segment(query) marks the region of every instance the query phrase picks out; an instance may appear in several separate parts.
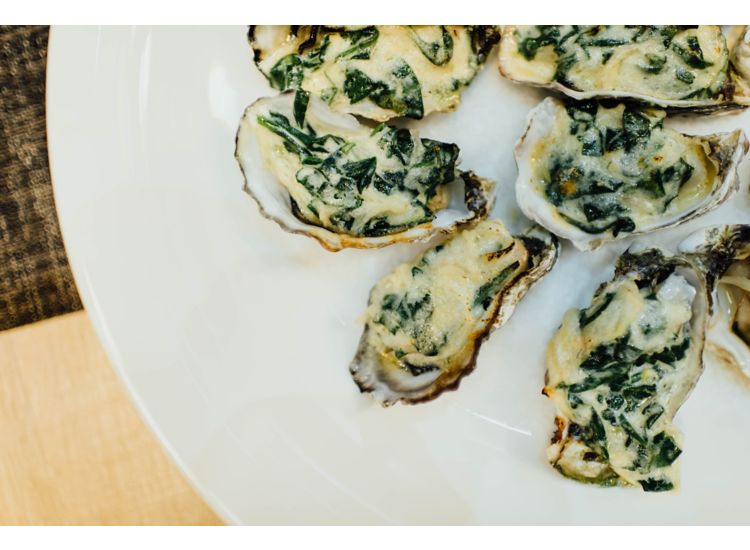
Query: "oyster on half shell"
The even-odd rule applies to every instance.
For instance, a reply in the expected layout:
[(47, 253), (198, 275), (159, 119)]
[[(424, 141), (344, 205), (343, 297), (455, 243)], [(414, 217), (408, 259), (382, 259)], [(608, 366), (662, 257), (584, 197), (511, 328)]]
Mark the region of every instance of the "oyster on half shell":
[(497, 26), (390, 26), (338, 27), (318, 26), (251, 26), (248, 35), (257, 66), (273, 87), (280, 90), (303, 89), (323, 99), (334, 111), (359, 115), (374, 120), (383, 121), (402, 116), (420, 119), (432, 112), (453, 110), (458, 106), (463, 89), (469, 85), (483, 65), (488, 53), (499, 40), (500, 32)]
[(515, 156), (519, 172), (516, 187), (517, 202), (525, 215), (559, 236), (570, 240), (581, 250), (593, 249), (609, 241), (675, 226), (712, 210), (734, 193), (740, 185), (737, 167), (747, 152), (749, 143), (742, 131), (699, 136), (685, 135), (664, 126), (665, 111), (629, 104), (605, 102), (566, 102), (548, 97), (529, 113), (527, 129), (516, 145)]
[(646, 491), (672, 490), (678, 483), (677, 458), (681, 453), (681, 435), (671, 421), (700, 377), (709, 299), (703, 274), (684, 258), (667, 256), (656, 248), (637, 253), (626, 252), (618, 259), (614, 278), (598, 288), (588, 309), (569, 310), (548, 346), (544, 393), (556, 404), (556, 430), (548, 450), (549, 461), (563, 475), (578, 481), (606, 486), (639, 486)]
[(735, 224), (711, 226), (704, 228), (690, 235), (680, 245), (680, 250), (692, 257), (705, 272), (713, 297), (712, 313), (707, 338), (709, 349), (714, 350), (719, 358), (738, 367), (746, 376), (750, 377), (750, 225)]
[(443, 392), (457, 388), (461, 378), (474, 369), (481, 344), (493, 330), (508, 320), (517, 304), (531, 287), (552, 269), (558, 255), (558, 242), (552, 235), (536, 227), (519, 236), (512, 236), (499, 220), (485, 220), (472, 229), (462, 231), (445, 242), (426, 251), (411, 261), (400, 265), (378, 282), (372, 289), (364, 318), (365, 326), (355, 357), (350, 366), (351, 375), (362, 392), (370, 392), (384, 407), (396, 402), (415, 403), (431, 400)]
[(730, 27), (725, 33), (720, 26), (604, 26), (568, 26), (507, 26), (503, 28), (500, 46), (500, 70), (503, 75), (516, 82), (553, 89), (577, 100), (612, 98), (635, 100), (673, 110), (704, 112), (742, 108), (750, 106), (750, 32), (745, 25)]
[(262, 213), (288, 231), (313, 237), (329, 250), (336, 251), (345, 248), (376, 248), (399, 242), (423, 240), (441, 232), (450, 233), (460, 225), (475, 222), (486, 217), (492, 206), (494, 184), (469, 172), (457, 172), (456, 165), (459, 151), (456, 145), (418, 137), (416, 130), (400, 129), (382, 124), (373, 129), (359, 123), (355, 117), (332, 112), (324, 102), (301, 90), (258, 100), (247, 108), (240, 123), (236, 141), (236, 156), (245, 180), (244, 188), (258, 203)]

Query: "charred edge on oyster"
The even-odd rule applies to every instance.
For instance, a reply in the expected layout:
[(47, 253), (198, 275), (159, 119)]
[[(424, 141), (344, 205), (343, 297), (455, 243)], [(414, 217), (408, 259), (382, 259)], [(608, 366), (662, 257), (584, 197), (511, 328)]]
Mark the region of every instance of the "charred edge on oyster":
[(473, 50), (477, 57), (478, 63), (483, 63), (494, 46), (500, 41), (501, 33), (497, 26), (487, 25), (479, 25), (475, 26), (471, 26), (472, 46)]
[(463, 378), (475, 370), (478, 353), (482, 345), (493, 331), (503, 325), (511, 316), (516, 306), (526, 293), (552, 269), (557, 260), (560, 250), (560, 244), (557, 238), (538, 226), (534, 226), (514, 238), (522, 240), (529, 254), (529, 264), (525, 272), (521, 273), (500, 292), (497, 306), (485, 326), (485, 330), (474, 333), (467, 344), (473, 346), (472, 354), (464, 366), (450, 371), (446, 371), (425, 388), (419, 388), (410, 395), (402, 393), (402, 389), (390, 387), (387, 381), (377, 377), (375, 369), (367, 366), (376, 364), (379, 360), (378, 355), (368, 344), (369, 325), (365, 325), (355, 356), (350, 365), (350, 372), (361, 393), (380, 394), (378, 401), (384, 408), (399, 402), (412, 405), (434, 400), (444, 392), (457, 390)]
[[(732, 264), (737, 260), (739, 255), (750, 247), (750, 225), (740, 224), (714, 226), (705, 228), (694, 233), (680, 244), (680, 250), (689, 256), (692, 260), (702, 271), (708, 282), (709, 290), (713, 291), (718, 281)], [(695, 239), (700, 239), (700, 242), (695, 242)]]
[(690, 258), (704, 274), (708, 282), (712, 304), (708, 335), (709, 348), (721, 363), (737, 368), (746, 376), (750, 377), (750, 294), (747, 289), (750, 276), (750, 225), (739, 224), (706, 227), (688, 236), (680, 245), (680, 250)]

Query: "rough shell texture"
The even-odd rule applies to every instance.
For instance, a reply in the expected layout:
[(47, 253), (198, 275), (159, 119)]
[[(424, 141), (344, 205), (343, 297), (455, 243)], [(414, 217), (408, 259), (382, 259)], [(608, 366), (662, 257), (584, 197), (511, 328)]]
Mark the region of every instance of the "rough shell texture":
[(564, 108), (563, 102), (554, 98), (546, 98), (529, 113), (526, 130), (517, 143), (515, 149), (515, 157), (519, 173), (516, 183), (516, 196), (519, 206), (525, 215), (560, 237), (568, 239), (580, 250), (589, 250), (594, 249), (609, 241), (668, 228), (676, 226), (704, 214), (720, 205), (739, 189), (740, 184), (737, 169), (748, 150), (748, 141), (741, 129), (728, 133), (699, 136), (709, 147), (709, 157), (715, 161), (718, 170), (712, 192), (700, 203), (691, 209), (642, 227), (632, 233), (621, 233), (615, 238), (610, 233), (598, 234), (589, 234), (566, 222), (557, 215), (555, 207), (542, 196), (534, 190), (532, 164), (534, 148), (539, 141), (547, 137), (554, 125), (555, 115), (558, 110)]
[(362, 393), (372, 393), (373, 398), (384, 406), (389, 406), (397, 402), (412, 404), (430, 401), (446, 391), (457, 390), (462, 378), (474, 370), (481, 345), (493, 331), (503, 325), (511, 316), (516, 306), (529, 290), (552, 269), (559, 255), (559, 241), (552, 235), (540, 228), (535, 226), (516, 238), (522, 239), (529, 253), (529, 268), (510, 285), (504, 289), (497, 306), (484, 330), (473, 335), (473, 339), (465, 344), (471, 349), (470, 357), (466, 363), (455, 369), (441, 372), (439, 376), (426, 384), (412, 387), (393, 387), (398, 381), (388, 380), (379, 367), (379, 358), (377, 352), (368, 346), (368, 329), (366, 325), (361, 337), (356, 354), (350, 366), (350, 371), (354, 380)]
[(728, 300), (728, 294), (723, 293), (720, 285), (722, 277), (735, 263), (750, 258), (750, 225), (736, 224), (709, 226), (697, 231), (686, 238), (679, 247), (682, 252), (688, 255), (705, 274), (713, 301), (708, 333), (708, 344), (718, 358), (739, 368), (746, 376), (750, 377), (750, 346), (732, 329), (735, 317), (732, 310), (740, 306), (737, 300)]
[[(408, 229), (402, 232), (378, 237), (359, 237), (334, 232), (326, 228), (308, 223), (296, 215), (288, 192), (266, 167), (256, 136), (256, 117), (259, 110), (272, 108), (284, 112), (291, 109), (295, 92), (286, 92), (272, 98), (261, 98), (245, 109), (237, 134), (235, 155), (244, 179), (243, 189), (256, 201), (263, 216), (274, 221), (285, 231), (314, 238), (326, 249), (333, 252), (348, 248), (378, 248), (397, 243), (423, 241), (441, 233), (450, 234), (463, 225), (476, 223), (487, 216), (494, 203), (494, 183), (469, 171), (461, 172), (459, 178), (449, 186), (452, 190), (450, 207), (438, 212), (434, 220)], [(360, 124), (354, 116), (331, 112), (323, 102), (311, 96), (309, 108), (316, 110), (319, 116), (328, 122), (345, 129), (356, 129)]]
[(730, 79), (728, 90), (732, 96), (731, 100), (719, 102), (715, 100), (667, 100), (629, 92), (616, 90), (582, 91), (572, 89), (559, 82), (555, 81), (545, 84), (532, 83), (519, 78), (508, 68), (503, 56), (503, 46), (515, 42), (513, 35), (517, 26), (504, 26), (501, 35), (499, 71), (503, 76), (517, 83), (550, 89), (577, 100), (602, 99), (608, 98), (637, 101), (651, 105), (655, 105), (675, 113), (705, 113), (728, 112), (750, 106), (750, 27), (744, 26), (733, 27), (734, 34), (743, 37), (734, 44), (730, 52)]

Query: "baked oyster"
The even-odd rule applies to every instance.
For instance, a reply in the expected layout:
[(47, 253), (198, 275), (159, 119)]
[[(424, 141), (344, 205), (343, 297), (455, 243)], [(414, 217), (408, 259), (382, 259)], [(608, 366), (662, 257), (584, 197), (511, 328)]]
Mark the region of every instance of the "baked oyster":
[(722, 360), (739, 368), (746, 376), (750, 377), (750, 225), (736, 224), (706, 227), (692, 234), (680, 244), (680, 250), (690, 255), (704, 270), (712, 291), (713, 301), (712, 313), (707, 336), (708, 347)]
[(249, 32), (249, 41), (254, 53), (255, 63), (273, 87), (280, 90), (303, 89), (323, 99), (334, 111), (354, 114), (378, 121), (404, 116), (417, 119), (435, 111), (449, 111), (455, 109), (460, 101), (462, 89), (469, 85), (480, 69), (489, 52), (501, 36), (497, 26), (378, 26), (356, 27), (308, 26), (251, 26)]
[(460, 173), (455, 169), (459, 152), (457, 145), (418, 137), (417, 131), (395, 128), (382, 124), (373, 129), (362, 125), (352, 116), (332, 112), (324, 102), (302, 90), (258, 100), (246, 109), (239, 126), (236, 143), (236, 156), (245, 179), (244, 189), (258, 202), (262, 213), (288, 231), (314, 237), (328, 250), (335, 251), (348, 247), (361, 248), (380, 247), (395, 243), (426, 239), (439, 232), (451, 232), (461, 224), (478, 221), (486, 216), (492, 205), (492, 183), (469, 172)]
[(500, 47), (500, 70), (503, 75), (516, 82), (553, 89), (578, 100), (607, 97), (632, 99), (666, 108), (696, 111), (710, 111), (747, 107), (750, 103), (750, 37), (745, 26), (736, 26), (724, 34), (720, 26), (642, 26), (602, 25), (586, 26), (565, 25), (561, 26), (508, 26), (503, 29)]
[(556, 427), (548, 452), (549, 461), (563, 475), (578, 481), (606, 486), (639, 486), (646, 491), (672, 490), (678, 484), (677, 458), (681, 453), (681, 435), (671, 421), (702, 373), (702, 357), (708, 308), (708, 295), (702, 274), (683, 258), (666, 256), (656, 248), (636, 253), (625, 252), (618, 260), (613, 280), (600, 286), (587, 309), (568, 311), (548, 347), (544, 394), (553, 400), (557, 408)]
[(499, 220), (486, 220), (417, 256), (413, 261), (400, 265), (373, 286), (364, 318), (365, 327), (349, 371), (362, 392), (369, 392), (384, 406), (398, 402), (417, 403), (433, 399), (445, 390), (457, 389), (461, 378), (474, 369), (480, 346), (490, 332), (505, 323), (525, 293), (552, 268), (558, 256), (558, 244), (555, 238), (539, 228), (534, 228), (519, 236), (512, 236)]
[(737, 167), (748, 150), (748, 141), (742, 131), (701, 136), (684, 135), (663, 125), (666, 112), (632, 104), (601, 102), (567, 102), (547, 97), (530, 113), (526, 130), (516, 146), (515, 155), (519, 173), (516, 185), (517, 202), (525, 215), (559, 236), (569, 239), (580, 250), (593, 249), (608, 241), (671, 227), (710, 211), (728, 198), (739, 186)]

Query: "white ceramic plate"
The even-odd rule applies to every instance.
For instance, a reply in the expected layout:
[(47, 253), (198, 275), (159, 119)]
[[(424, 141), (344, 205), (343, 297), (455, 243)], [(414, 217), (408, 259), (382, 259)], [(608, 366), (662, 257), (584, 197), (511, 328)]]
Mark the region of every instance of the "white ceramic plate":
[[(233, 156), (235, 130), (244, 106), (272, 90), (253, 66), (243, 27), (227, 28), (53, 28), (51, 35), (48, 76), (48, 116), (51, 168), (63, 234), (83, 301), (111, 358), (150, 425), (209, 503), (228, 521), (242, 523), (570, 524), (745, 523), (750, 517), (750, 478), (746, 474), (749, 446), (750, 384), (726, 369), (711, 364), (675, 421), (685, 434), (680, 493), (647, 495), (638, 490), (594, 488), (563, 479), (545, 462), (545, 448), (553, 428), (553, 406), (542, 395), (545, 345), (567, 308), (586, 306), (596, 286), (611, 275), (611, 263), (628, 241), (585, 255), (566, 245), (556, 269), (520, 303), (513, 318), (482, 348), (477, 370), (454, 391), (424, 405), (382, 408), (359, 393), (346, 370), (360, 334), (357, 318), (376, 279), (420, 248), (401, 245), (375, 251), (326, 252), (312, 239), (287, 234), (259, 214), (256, 204), (241, 191), (241, 177)], [(501, 79), (494, 53), (456, 113), (432, 115), (418, 125), (426, 136), (459, 143), (464, 166), (500, 182), (497, 212), (512, 226), (521, 219), (512, 199), (516, 170), (511, 152), (528, 112), (544, 95)], [(748, 190), (712, 214), (651, 241), (673, 243), (689, 231), (709, 222), (750, 222)], [(703, 132), (743, 127), (750, 133), (750, 113), (675, 122), (680, 128)], [(741, 172), (747, 183), (750, 161)]]

